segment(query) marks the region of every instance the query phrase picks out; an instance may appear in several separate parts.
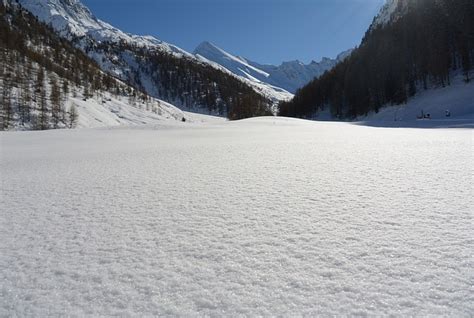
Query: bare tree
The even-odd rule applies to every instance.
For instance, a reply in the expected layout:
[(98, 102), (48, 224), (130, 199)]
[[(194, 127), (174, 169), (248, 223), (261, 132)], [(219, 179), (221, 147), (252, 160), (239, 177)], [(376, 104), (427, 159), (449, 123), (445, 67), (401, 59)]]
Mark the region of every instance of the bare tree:
[(72, 104), (69, 110), (68, 115), (68, 125), (71, 129), (76, 127), (79, 115), (77, 111), (75, 104)]
[(53, 76), (51, 79), (51, 90), (50, 94), (51, 110), (51, 115), (52, 123), (54, 128), (58, 128), (61, 121), (61, 92), (56, 80)]

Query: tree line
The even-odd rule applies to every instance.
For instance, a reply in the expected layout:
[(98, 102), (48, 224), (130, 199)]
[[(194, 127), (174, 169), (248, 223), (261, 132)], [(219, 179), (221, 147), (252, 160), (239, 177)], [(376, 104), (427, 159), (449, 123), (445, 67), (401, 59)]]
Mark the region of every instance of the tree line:
[(292, 101), (279, 103), (279, 112), (280, 116), (309, 117), (320, 111), (329, 107), (333, 116), (339, 118), (352, 118), (373, 111), (378, 112), (381, 107), (388, 104), (402, 104), (419, 91), (427, 89), (431, 84), (442, 86), (450, 85), (452, 73), (462, 72), (466, 82), (470, 82), (474, 56), (474, 0), (408, 0), (407, 11), (398, 19), (386, 25), (373, 28), (367, 32), (361, 44), (350, 57), (319, 78), (315, 79), (306, 86), (298, 91)]

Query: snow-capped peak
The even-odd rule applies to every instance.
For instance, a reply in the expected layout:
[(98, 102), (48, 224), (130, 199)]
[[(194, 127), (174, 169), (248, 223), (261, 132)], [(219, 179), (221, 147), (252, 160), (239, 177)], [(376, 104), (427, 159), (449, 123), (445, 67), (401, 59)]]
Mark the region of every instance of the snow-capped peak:
[(62, 36), (67, 38), (89, 36), (96, 41), (100, 42), (105, 41), (115, 42), (124, 41), (140, 46), (155, 47), (177, 54), (190, 55), (187, 52), (173, 45), (166, 43), (151, 36), (140, 36), (128, 34), (97, 18), (93, 15), (89, 9), (78, 0), (17, 0), (21, 5), (44, 22), (51, 25)]
[(249, 77), (260, 79), (260, 77), (267, 78), (269, 74), (252, 66), (247, 60), (241, 57), (238, 57), (226, 52), (226, 51), (209, 42), (206, 41), (202, 43), (195, 49), (194, 54), (204, 57), (207, 59), (217, 63), (226, 68), (230, 71), (238, 75), (244, 75), (245, 78), (251, 78)]
[(267, 84), (273, 87), (278, 87), (290, 92), (294, 92), (316, 77), (320, 76), (326, 71), (330, 69), (349, 55), (352, 50), (349, 50), (340, 54), (337, 59), (324, 58), (320, 63), (314, 61), (307, 65), (298, 60), (283, 62), (280, 66), (270, 65), (265, 65), (254, 62), (246, 58), (233, 55), (220, 48), (214, 44), (206, 41), (202, 43), (195, 49), (194, 54), (200, 57), (218, 64), (235, 74), (254, 82)]

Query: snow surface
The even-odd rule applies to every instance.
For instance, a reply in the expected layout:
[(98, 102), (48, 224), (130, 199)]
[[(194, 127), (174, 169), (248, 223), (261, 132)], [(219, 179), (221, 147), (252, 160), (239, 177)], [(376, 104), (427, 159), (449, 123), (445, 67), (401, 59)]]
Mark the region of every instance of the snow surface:
[(107, 98), (98, 99), (94, 98), (88, 99), (86, 101), (81, 98), (70, 98), (67, 103), (67, 110), (73, 103), (79, 113), (77, 128), (92, 128), (122, 126), (126, 127), (158, 124), (167, 125), (174, 125), (176, 121), (181, 122), (184, 117), (187, 123), (206, 123), (223, 122), (227, 120), (224, 118), (182, 111), (176, 107), (163, 101), (153, 99), (148, 106), (144, 103), (138, 102), (133, 106), (127, 98), (119, 98), (111, 96)]
[(474, 312), (472, 291), (473, 273), (473, 131), (466, 129), (384, 129), (340, 123), (325, 123), (279, 118), (260, 118), (245, 121), (190, 125), (179, 123), (144, 127), (0, 133), (0, 316), (162, 315), (167, 316), (320, 316), (340, 315), (361, 316), (472, 316)]

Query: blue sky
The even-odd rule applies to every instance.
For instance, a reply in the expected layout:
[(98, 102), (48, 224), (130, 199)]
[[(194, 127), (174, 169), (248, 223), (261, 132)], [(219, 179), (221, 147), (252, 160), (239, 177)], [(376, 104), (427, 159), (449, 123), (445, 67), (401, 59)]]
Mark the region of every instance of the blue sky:
[(196, 46), (203, 41), (209, 41), (234, 54), (246, 57), (257, 62), (279, 64), (283, 61), (299, 59), (304, 62), (319, 60), (324, 56), (334, 57), (342, 51), (358, 45), (373, 18), (383, 4), (385, 0), (82, 0), (97, 17), (129, 33), (151, 35), (192, 52)]

